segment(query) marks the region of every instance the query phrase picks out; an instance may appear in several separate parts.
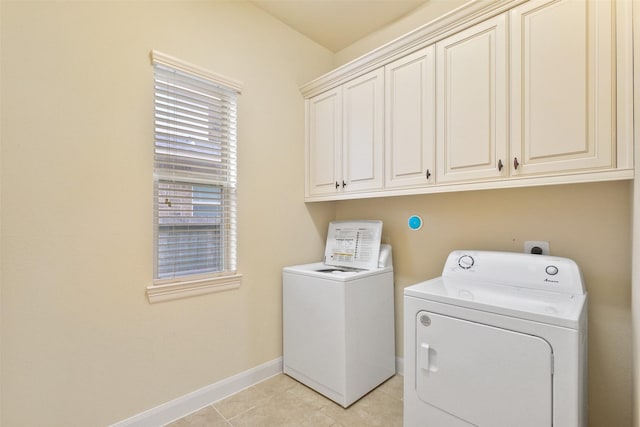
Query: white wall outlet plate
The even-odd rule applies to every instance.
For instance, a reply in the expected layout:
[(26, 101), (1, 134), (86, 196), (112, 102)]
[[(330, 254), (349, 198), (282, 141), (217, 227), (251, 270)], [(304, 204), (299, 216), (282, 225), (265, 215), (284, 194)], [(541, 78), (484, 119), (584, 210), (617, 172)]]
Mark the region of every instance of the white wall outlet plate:
[[(528, 254), (535, 254), (550, 255), (549, 245), (549, 241), (524, 241), (524, 252)], [(540, 254), (540, 250), (542, 251)]]

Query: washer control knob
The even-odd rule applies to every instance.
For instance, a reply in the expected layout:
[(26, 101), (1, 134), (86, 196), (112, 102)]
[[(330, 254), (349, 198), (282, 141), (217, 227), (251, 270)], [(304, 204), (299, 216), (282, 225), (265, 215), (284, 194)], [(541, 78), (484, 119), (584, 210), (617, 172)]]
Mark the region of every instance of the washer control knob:
[(548, 275), (554, 275), (558, 274), (559, 271), (557, 266), (551, 265), (550, 265), (546, 267), (545, 270)]
[(461, 268), (465, 269), (469, 269), (473, 266), (475, 261), (473, 257), (469, 255), (462, 255), (458, 260), (458, 264)]

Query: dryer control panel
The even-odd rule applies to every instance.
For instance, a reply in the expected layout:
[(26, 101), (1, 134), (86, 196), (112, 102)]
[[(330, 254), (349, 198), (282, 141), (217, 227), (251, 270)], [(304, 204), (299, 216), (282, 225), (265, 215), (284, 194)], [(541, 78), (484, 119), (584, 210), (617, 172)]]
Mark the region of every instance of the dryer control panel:
[(584, 285), (579, 267), (573, 260), (567, 258), (519, 253), (465, 250), (458, 250), (450, 253), (444, 267), (442, 275), (445, 280), (462, 280), (468, 283), (475, 283), (479, 284), (488, 283), (520, 288), (535, 289), (573, 295), (585, 295)]

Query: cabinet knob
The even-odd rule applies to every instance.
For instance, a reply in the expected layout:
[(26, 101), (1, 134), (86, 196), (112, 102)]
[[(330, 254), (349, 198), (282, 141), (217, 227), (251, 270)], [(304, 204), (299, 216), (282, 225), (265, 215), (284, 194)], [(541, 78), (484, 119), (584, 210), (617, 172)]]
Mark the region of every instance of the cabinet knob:
[(498, 170), (501, 171), (502, 171), (504, 165), (503, 164), (501, 160), (502, 159), (499, 159), (498, 164)]
[(428, 180), (430, 178), (431, 174), (428, 168), (426, 171), (426, 179)]
[(516, 170), (518, 169), (519, 163), (517, 157), (514, 157), (514, 163), (513, 161), (514, 169)]
[(344, 180), (342, 180), (342, 187), (345, 188), (346, 186), (346, 184)]
[(338, 182), (336, 180), (335, 185), (336, 190), (338, 187), (339, 189), (339, 185), (340, 186)]

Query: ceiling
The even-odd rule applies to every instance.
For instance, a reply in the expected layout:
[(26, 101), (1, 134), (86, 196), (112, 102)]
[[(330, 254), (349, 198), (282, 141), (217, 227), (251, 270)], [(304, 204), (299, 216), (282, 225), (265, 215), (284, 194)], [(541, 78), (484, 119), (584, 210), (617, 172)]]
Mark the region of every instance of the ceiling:
[(333, 52), (339, 51), (366, 36), (408, 14), (430, 0), (251, 0), (255, 5), (286, 24)]

